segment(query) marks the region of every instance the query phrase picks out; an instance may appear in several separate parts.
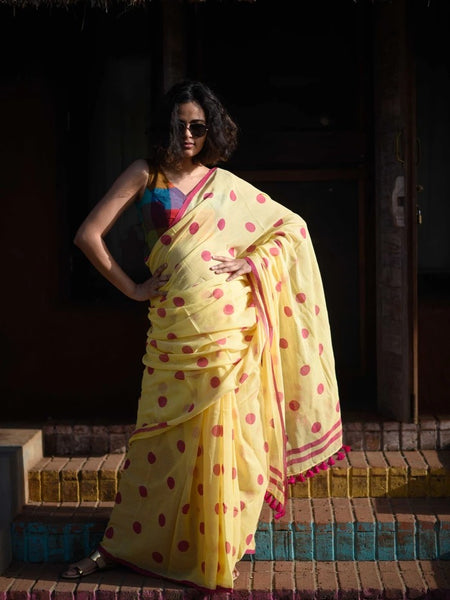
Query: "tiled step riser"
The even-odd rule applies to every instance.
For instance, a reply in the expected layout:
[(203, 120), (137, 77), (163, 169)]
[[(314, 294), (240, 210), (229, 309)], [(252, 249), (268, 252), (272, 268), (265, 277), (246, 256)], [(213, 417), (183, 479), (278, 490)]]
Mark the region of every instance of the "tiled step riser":
[[(304, 482), (290, 486), (290, 496), (297, 498), (323, 498), (334, 497), (347, 498), (370, 497), (411, 498), (430, 497), (450, 497), (450, 452), (427, 451), (402, 453), (398, 452), (356, 452), (352, 451), (343, 461), (338, 461), (332, 469), (319, 472)], [(124, 455), (113, 454), (100, 457), (80, 458), (69, 459), (61, 457), (44, 459), (28, 473), (30, 500), (36, 502), (52, 502), (113, 501), (119, 481)]]
[[(255, 560), (296, 560), (305, 561), (312, 560), (323, 561), (346, 560), (374, 561), (450, 559), (450, 520), (443, 522), (400, 523), (396, 522), (382, 523), (367, 522), (347, 523), (291, 523), (280, 530), (276, 524), (260, 523), (256, 535), (256, 547)], [(101, 540), (107, 521), (101, 521), (82, 523), (71, 522), (64, 525), (14, 522), (13, 527), (13, 555), (15, 560), (34, 562), (55, 562), (76, 560), (92, 550)]]

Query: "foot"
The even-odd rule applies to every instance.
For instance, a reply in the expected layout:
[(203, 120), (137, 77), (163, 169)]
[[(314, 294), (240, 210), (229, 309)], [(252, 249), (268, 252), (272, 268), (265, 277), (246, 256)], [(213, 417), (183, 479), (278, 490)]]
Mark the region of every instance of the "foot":
[(84, 577), (98, 571), (102, 571), (114, 568), (116, 566), (114, 562), (105, 558), (97, 549), (89, 556), (75, 563), (69, 565), (68, 569), (62, 572), (60, 576), (65, 579), (77, 579), (81, 577)]

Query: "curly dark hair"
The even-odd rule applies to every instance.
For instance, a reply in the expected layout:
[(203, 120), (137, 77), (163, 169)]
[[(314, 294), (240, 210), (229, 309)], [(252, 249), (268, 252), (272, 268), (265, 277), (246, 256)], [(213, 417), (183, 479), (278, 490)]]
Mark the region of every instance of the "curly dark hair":
[(167, 92), (162, 101), (155, 120), (155, 126), (151, 129), (152, 143), (149, 159), (150, 164), (157, 166), (175, 166), (180, 163), (183, 157), (182, 139), (179, 134), (178, 119), (178, 109), (181, 104), (192, 102), (197, 103), (204, 110), (208, 132), (201, 152), (193, 158), (193, 162), (200, 163), (211, 166), (229, 159), (237, 144), (237, 126), (233, 121), (221, 102), (209, 87), (198, 81), (184, 80), (177, 83)]

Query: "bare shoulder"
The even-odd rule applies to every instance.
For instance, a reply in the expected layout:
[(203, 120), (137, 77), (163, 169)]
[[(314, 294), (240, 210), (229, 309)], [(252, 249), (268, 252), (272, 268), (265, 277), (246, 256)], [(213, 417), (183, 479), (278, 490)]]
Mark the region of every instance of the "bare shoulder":
[(122, 175), (135, 179), (144, 181), (146, 182), (148, 178), (149, 174), (149, 167), (148, 162), (144, 159), (137, 159), (128, 166)]

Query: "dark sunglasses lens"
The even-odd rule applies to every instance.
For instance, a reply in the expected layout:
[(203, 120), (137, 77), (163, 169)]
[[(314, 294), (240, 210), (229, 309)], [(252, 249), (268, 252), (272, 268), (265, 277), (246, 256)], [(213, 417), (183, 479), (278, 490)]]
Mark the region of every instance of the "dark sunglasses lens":
[(196, 138), (198, 137), (202, 137), (206, 134), (207, 130), (207, 129), (206, 125), (199, 123), (192, 123), (189, 128), (192, 136)]

